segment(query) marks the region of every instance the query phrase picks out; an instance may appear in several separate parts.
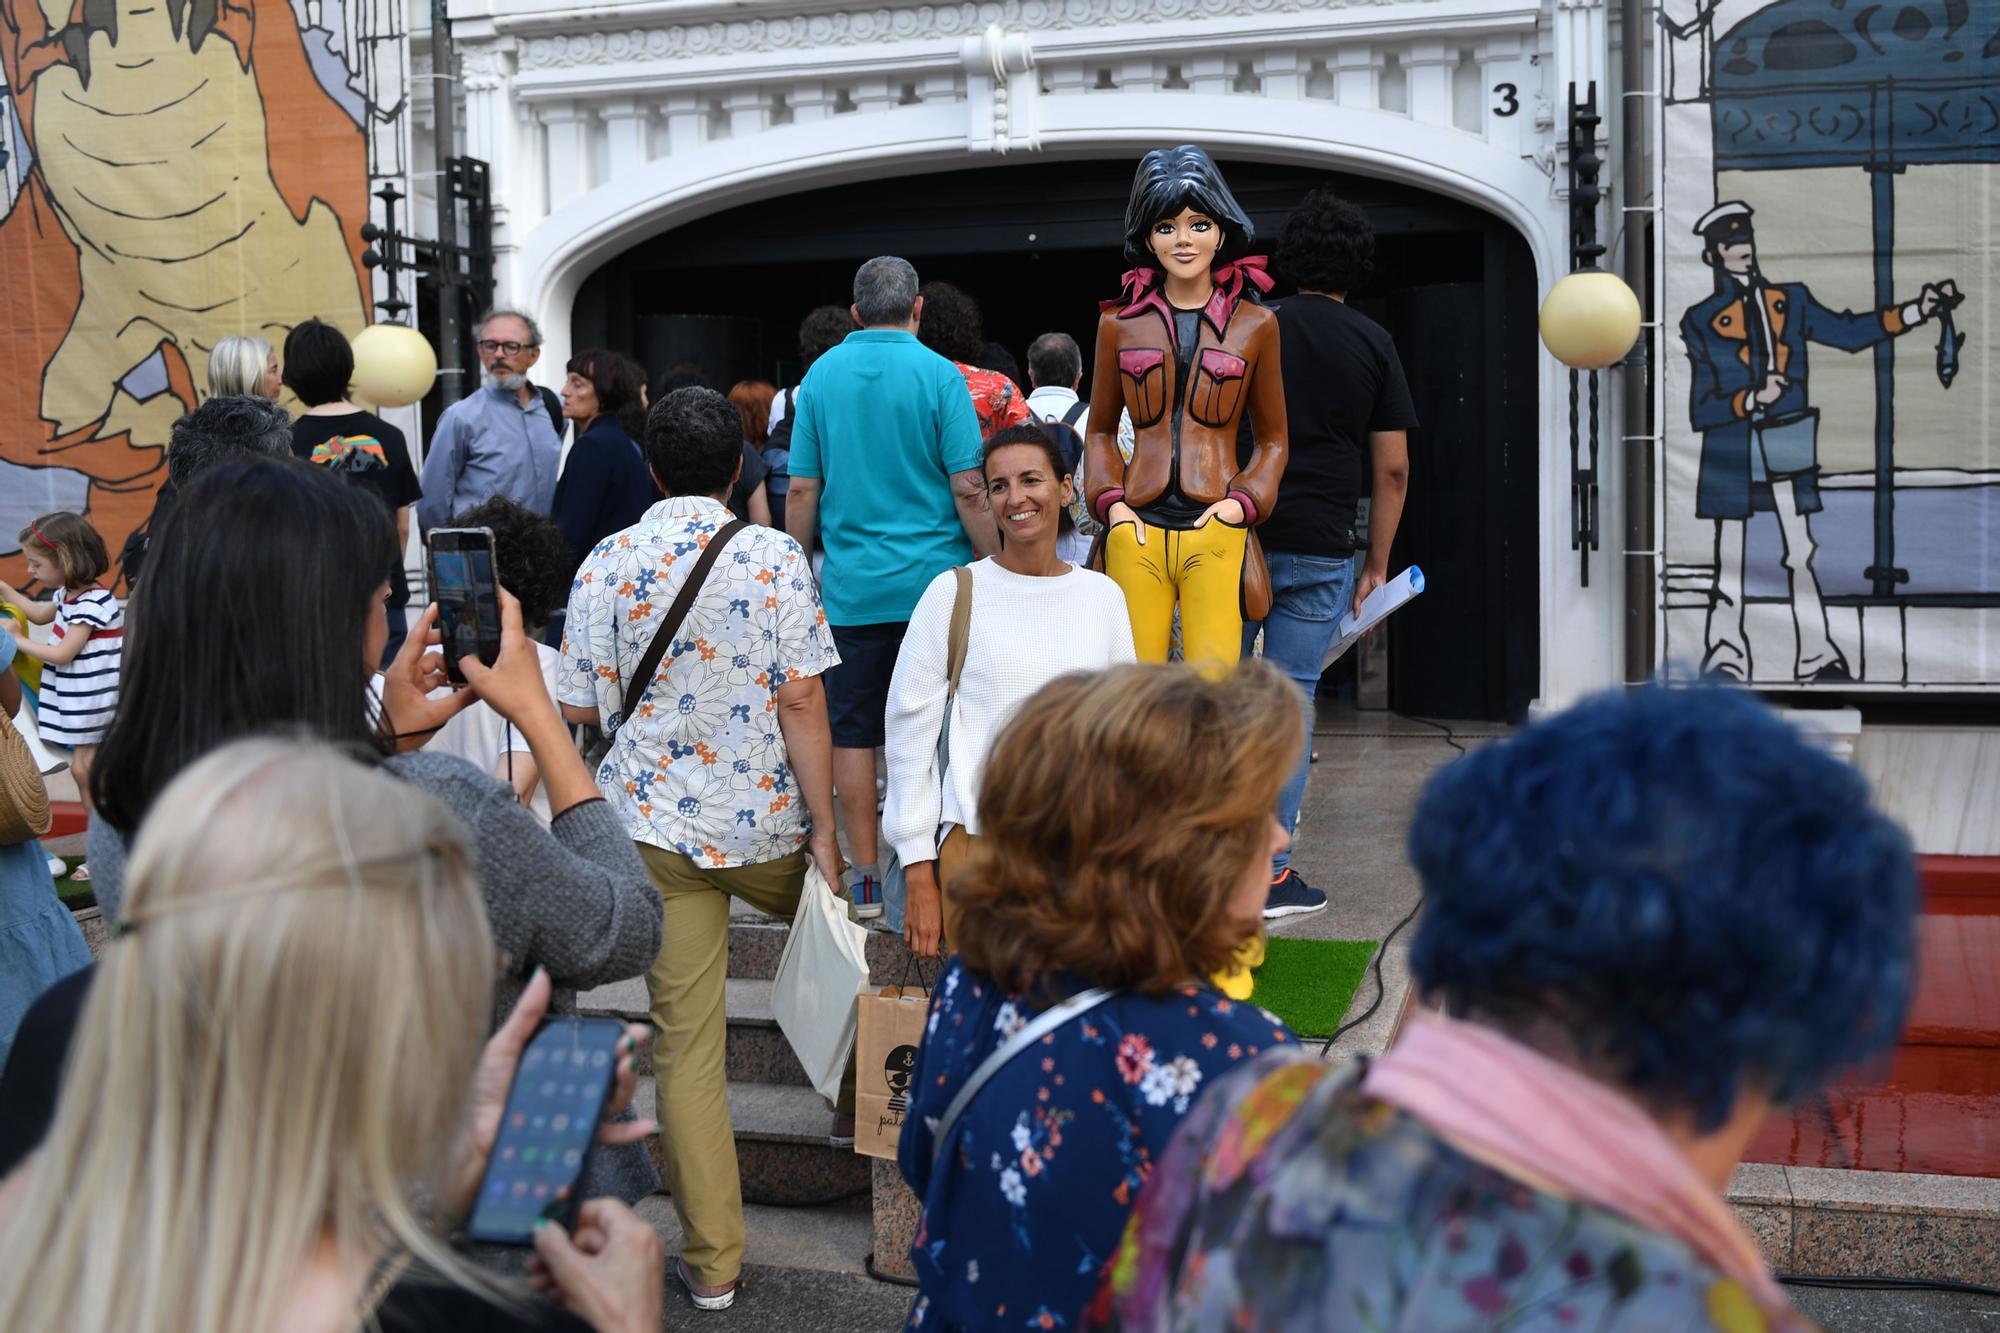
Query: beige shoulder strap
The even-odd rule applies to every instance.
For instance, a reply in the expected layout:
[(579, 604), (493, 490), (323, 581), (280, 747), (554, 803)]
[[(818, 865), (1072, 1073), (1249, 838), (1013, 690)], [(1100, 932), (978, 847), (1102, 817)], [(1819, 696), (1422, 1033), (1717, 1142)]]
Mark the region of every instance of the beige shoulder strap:
[(957, 587), (948, 634), (948, 694), (955, 697), (968, 650), (973, 582), (971, 570), (966, 565), (954, 568)]

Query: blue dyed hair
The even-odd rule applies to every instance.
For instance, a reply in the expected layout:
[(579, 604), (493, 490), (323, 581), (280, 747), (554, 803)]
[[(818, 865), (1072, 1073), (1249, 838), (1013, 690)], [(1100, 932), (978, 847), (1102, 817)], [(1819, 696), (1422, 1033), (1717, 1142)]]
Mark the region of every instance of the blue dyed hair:
[(1556, 1032), (1586, 1068), (1616, 1081), (1659, 1113), (1691, 1112), (1703, 1133), (1719, 1126), (1745, 1089), (1788, 1102), (1895, 1043), (1911, 996), (1916, 892), (1914, 858), (1904, 833), (1870, 805), (1868, 783), (1853, 767), (1813, 749), (1769, 709), (1741, 690), (1643, 688), (1599, 695), (1447, 767), (1429, 783), (1408, 844), (1427, 898), (1410, 962), (1424, 992), (1522, 1039)]

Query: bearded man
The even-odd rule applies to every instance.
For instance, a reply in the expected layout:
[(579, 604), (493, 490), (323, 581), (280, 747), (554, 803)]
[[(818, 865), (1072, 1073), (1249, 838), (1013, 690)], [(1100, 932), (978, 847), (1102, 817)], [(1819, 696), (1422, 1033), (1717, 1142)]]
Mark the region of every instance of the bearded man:
[(552, 396), (537, 390), (527, 375), (539, 359), (543, 335), (532, 317), (515, 310), (494, 310), (479, 321), (476, 347), (488, 382), (481, 389), (447, 408), (440, 417), (424, 461), (421, 480), (423, 495), (415, 507), (421, 529), (449, 522), (451, 516), (501, 496), (543, 516), (550, 514), (557, 480), (561, 448), (558, 423), (549, 406)]

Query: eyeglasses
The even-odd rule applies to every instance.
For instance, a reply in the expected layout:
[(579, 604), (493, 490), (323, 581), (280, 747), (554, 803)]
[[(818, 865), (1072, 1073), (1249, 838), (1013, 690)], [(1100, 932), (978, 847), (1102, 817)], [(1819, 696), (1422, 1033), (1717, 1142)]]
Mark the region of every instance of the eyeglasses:
[(503, 353), (509, 356), (516, 355), (526, 348), (534, 345), (511, 341), (505, 342), (481, 339), (475, 344), (481, 353), (488, 355)]

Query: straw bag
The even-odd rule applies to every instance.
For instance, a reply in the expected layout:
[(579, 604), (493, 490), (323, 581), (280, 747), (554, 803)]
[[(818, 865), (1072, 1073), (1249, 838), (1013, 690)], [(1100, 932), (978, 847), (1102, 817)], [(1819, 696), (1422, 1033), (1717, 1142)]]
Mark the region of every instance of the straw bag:
[(51, 826), (51, 813), (46, 786), (24, 740), (4, 711), (0, 711), (0, 846), (10, 846), (36, 839), (47, 833)]

